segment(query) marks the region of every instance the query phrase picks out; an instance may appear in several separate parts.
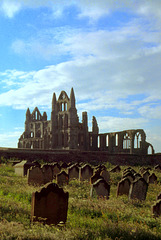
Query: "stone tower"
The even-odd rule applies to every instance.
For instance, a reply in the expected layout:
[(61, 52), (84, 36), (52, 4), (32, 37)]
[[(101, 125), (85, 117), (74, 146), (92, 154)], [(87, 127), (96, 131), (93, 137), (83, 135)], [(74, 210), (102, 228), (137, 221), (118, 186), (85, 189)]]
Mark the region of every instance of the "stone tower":
[(70, 99), (68, 96), (65, 91), (61, 91), (61, 92), (57, 101), (56, 99), (56, 95), (54, 92), (52, 102), (51, 123), (51, 133), (52, 137), (51, 142), (51, 148), (53, 149), (57, 148), (62, 149), (77, 149), (78, 147), (78, 131), (79, 123), (78, 119), (77, 110), (75, 106), (75, 97), (73, 88), (72, 87), (70, 95)]

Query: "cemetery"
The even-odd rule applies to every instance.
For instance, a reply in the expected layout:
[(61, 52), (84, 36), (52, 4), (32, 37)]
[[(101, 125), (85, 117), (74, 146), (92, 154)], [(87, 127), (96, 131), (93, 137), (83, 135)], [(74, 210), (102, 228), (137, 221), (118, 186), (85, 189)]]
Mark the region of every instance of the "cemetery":
[(64, 162), (60, 162), (46, 163), (42, 160), (38, 161), (16, 160), (11, 162), (1, 157), (0, 174), (0, 238), (3, 239), (140, 239), (161, 239), (161, 195), (160, 191), (161, 185), (161, 170), (160, 165), (148, 166), (131, 166), (113, 165), (107, 162), (91, 164), (87, 162), (68, 163)]

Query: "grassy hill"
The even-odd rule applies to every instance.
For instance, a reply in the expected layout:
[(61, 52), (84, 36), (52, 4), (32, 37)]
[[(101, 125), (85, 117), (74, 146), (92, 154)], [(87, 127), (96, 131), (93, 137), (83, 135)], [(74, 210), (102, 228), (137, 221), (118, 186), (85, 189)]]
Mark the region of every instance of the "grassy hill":
[[(31, 198), (32, 192), (40, 189), (30, 186), (28, 186), (26, 177), (20, 177), (15, 175), (13, 167), (9, 165), (3, 164), (0, 167), (0, 239), (77, 239), (91, 240), (96, 239), (120, 239), (156, 240), (161, 239), (161, 217), (157, 218), (152, 217), (151, 206), (155, 203), (156, 197), (161, 190), (161, 173), (156, 172), (159, 182), (158, 184), (150, 184), (148, 190), (146, 202), (140, 202), (136, 200), (128, 200), (128, 196), (116, 197), (117, 184), (121, 177), (122, 173), (111, 173), (111, 186), (110, 199), (108, 200), (93, 198), (89, 198), (90, 186), (88, 182), (81, 183), (76, 180), (71, 181), (69, 185), (64, 187), (64, 191), (69, 191), (69, 204), (67, 221), (65, 225), (53, 226), (44, 225), (39, 223), (30, 224)], [(135, 171), (139, 171), (139, 167), (134, 167)], [(123, 170), (126, 167), (122, 167)]]

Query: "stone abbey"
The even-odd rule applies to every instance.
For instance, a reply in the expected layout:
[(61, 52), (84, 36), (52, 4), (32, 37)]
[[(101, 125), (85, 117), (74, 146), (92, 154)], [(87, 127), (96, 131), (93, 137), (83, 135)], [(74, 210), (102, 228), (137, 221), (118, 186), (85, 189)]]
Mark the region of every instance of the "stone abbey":
[(61, 92), (57, 101), (56, 97), (56, 93), (53, 94), (52, 105), (51, 120), (47, 120), (47, 115), (45, 111), (42, 115), (37, 107), (36, 107), (31, 114), (29, 107), (26, 112), (25, 130), (19, 139), (18, 148), (32, 149), (53, 150), (68, 150), (75, 149), (73, 150), (92, 151), (106, 151), (110, 154), (114, 153), (141, 154), (148, 154), (149, 147), (153, 155), (154, 151), (153, 147), (150, 143), (146, 142), (146, 135), (143, 129), (139, 129), (127, 130), (119, 132), (105, 133), (99, 133), (99, 129), (96, 118), (93, 115), (92, 124), (92, 131), (88, 131), (88, 119), (87, 112), (82, 112), (82, 122), (79, 122), (79, 118), (78, 118), (75, 100), (75, 95), (72, 87), (70, 94), (70, 99), (65, 91), (61, 91)]

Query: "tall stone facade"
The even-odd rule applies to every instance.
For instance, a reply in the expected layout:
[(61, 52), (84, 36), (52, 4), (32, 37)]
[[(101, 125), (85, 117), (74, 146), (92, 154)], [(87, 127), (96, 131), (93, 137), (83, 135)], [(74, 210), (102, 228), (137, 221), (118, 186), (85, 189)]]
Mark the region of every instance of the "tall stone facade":
[(36, 107), (31, 114), (29, 107), (26, 112), (25, 130), (19, 139), (18, 148), (38, 149), (49, 150), (59, 149), (62, 150), (68, 150), (72, 149), (90, 151), (107, 151), (110, 153), (120, 153), (143, 154), (147, 154), (150, 147), (151, 153), (155, 153), (153, 147), (150, 143), (146, 142), (146, 136), (144, 130), (140, 129), (132, 130), (127, 130), (119, 132), (107, 133), (99, 133), (99, 129), (96, 118), (93, 115), (92, 124), (92, 131), (88, 131), (88, 119), (87, 112), (82, 112), (82, 122), (80, 122), (77, 113), (76, 104), (74, 91), (72, 87), (70, 94), (70, 99), (66, 92), (62, 90), (57, 101), (56, 96), (54, 92), (52, 102), (51, 120), (47, 120), (47, 115), (45, 111), (42, 115), (37, 107)]

